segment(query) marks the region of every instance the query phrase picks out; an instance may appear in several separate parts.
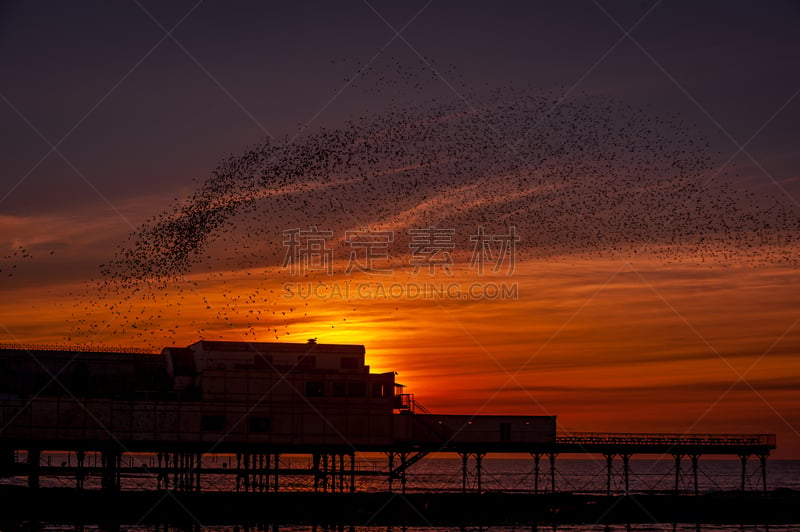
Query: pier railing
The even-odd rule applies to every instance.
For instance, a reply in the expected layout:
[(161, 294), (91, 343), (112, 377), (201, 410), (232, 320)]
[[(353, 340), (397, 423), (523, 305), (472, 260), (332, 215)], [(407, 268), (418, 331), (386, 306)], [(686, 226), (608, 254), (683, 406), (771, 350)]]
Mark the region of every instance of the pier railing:
[(35, 351), (71, 352), (86, 353), (115, 353), (138, 354), (157, 354), (156, 350), (145, 348), (127, 347), (96, 345), (79, 345), (57, 344), (36, 344), (14, 343), (0, 343), (0, 350)]
[(767, 454), (776, 448), (776, 436), (772, 434), (690, 434), (668, 433), (562, 433), (557, 435), (555, 447), (560, 452), (590, 452), (613, 453), (675, 453), (698, 454)]
[(771, 447), (776, 447), (776, 434), (689, 434), (667, 433), (562, 433), (557, 435), (556, 443), (577, 444), (591, 444), (640, 445), (658, 444), (677, 445), (709, 445), (722, 446), (727, 445), (734, 446), (751, 445)]

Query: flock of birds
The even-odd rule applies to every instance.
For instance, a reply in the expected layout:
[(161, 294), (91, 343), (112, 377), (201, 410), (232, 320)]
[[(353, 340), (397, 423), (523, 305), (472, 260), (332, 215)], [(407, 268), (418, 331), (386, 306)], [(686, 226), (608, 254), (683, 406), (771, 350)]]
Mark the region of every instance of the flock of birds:
[[(607, 97), (579, 95), (562, 100), (558, 94), (508, 89), (451, 101), (436, 100), (353, 118), (337, 128), (322, 128), (291, 138), (265, 142), (226, 158), (193, 194), (142, 225), (104, 266), (94, 295), (76, 304), (73, 337), (87, 339), (137, 336), (158, 346), (189, 327), (193, 336), (208, 337), (210, 324), (244, 325), (255, 340), (290, 334), (292, 323), (308, 318), (319, 301), (285, 303), (276, 289), (276, 278), (290, 280), (286, 264), (285, 230), (316, 228), (332, 232), (331, 246), (334, 257), (346, 259), (345, 232), (351, 230), (391, 231), (394, 236), (389, 252), (400, 276), (410, 252), (409, 230), (434, 227), (453, 230), (453, 252), (464, 272), (475, 242), (469, 239), (482, 226), (487, 234), (505, 234), (513, 225), (519, 238), (516, 261), (559, 260), (564, 257), (649, 257), (663, 262), (704, 259), (797, 264), (796, 246), (800, 228), (799, 210), (779, 199), (755, 195), (718, 176), (709, 144), (697, 138), (678, 116), (661, 116)], [(333, 278), (343, 279), (345, 261), (337, 261)], [(181, 315), (207, 315), (207, 321), (185, 321)], [(94, 309), (113, 316), (111, 320), (92, 317)]]
[(409, 96), (413, 98), (425, 92), (430, 92), (431, 86), (441, 85), (445, 81), (445, 90), (455, 87), (464, 87), (465, 81), (455, 65), (439, 64), (434, 58), (412, 55), (403, 58), (393, 55), (381, 54), (368, 63), (361, 63), (350, 58), (343, 58), (330, 62), (334, 65), (343, 65), (352, 74), (342, 80), (348, 88), (353, 87), (359, 97), (374, 95), (388, 96), (392, 102), (397, 103), (405, 100)]
[(23, 246), (16, 246), (16, 248), (8, 254), (4, 255), (0, 261), (0, 276), (4, 275), (8, 277), (13, 277), (17, 269), (18, 264), (22, 261), (28, 261), (34, 258), (29, 250)]

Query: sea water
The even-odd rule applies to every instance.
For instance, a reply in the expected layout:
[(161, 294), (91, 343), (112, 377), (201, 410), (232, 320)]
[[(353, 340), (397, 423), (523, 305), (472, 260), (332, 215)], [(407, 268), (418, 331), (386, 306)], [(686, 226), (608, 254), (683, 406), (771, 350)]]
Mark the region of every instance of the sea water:
[[(690, 523), (610, 525), (603, 524), (502, 526), (420, 527), (387, 526), (379, 527), (362, 526), (284, 525), (238, 526), (234, 523), (229, 526), (202, 527), (200, 523), (189, 529), (213, 532), (286, 531), (350, 531), (357, 532), (386, 531), (431, 532), (528, 530), (533, 531), (576, 532), (648, 531), (783, 532), (800, 530), (800, 524), (778, 525), (727, 525)], [(559, 492), (586, 493), (606, 493), (608, 479), (605, 458), (599, 457), (578, 459), (558, 458), (551, 477), (549, 461), (543, 458), (540, 464), (539, 491), (551, 491), (551, 479), (555, 477), (555, 490)], [(535, 487), (535, 476), (533, 460), (485, 457), (481, 464), (481, 491), (488, 492), (532, 493)], [(463, 486), (462, 463), (459, 458), (428, 457), (409, 468), (406, 486), (407, 492), (424, 492), (461, 491)], [(632, 493), (667, 492), (675, 488), (674, 462), (671, 458), (658, 460), (632, 459), (630, 463), (629, 484)], [(740, 460), (700, 458), (697, 478), (698, 490), (702, 493), (738, 490), (743, 479)], [(83, 525), (48, 523), (25, 523), (15, 530), (67, 531), (114, 530), (125, 532), (183, 530), (187, 528), (119, 523), (113, 526)], [(767, 489), (800, 490), (800, 460), (767, 460)], [(232, 491), (236, 489), (235, 474), (218, 476), (206, 475), (203, 480), (203, 490)], [(155, 475), (141, 474), (122, 478), (122, 490), (151, 490), (156, 488)], [(749, 460), (745, 472), (745, 487), (749, 490), (761, 490), (762, 476), (758, 460)], [(284, 476), (280, 480), (281, 491), (308, 491), (313, 489), (313, 482), (305, 477)], [(358, 475), (355, 488), (360, 491), (387, 491), (386, 478)], [(203, 467), (235, 469), (236, 465), (235, 455), (204, 456)], [(680, 490), (689, 493), (694, 491), (694, 478), (689, 461), (684, 458), (678, 478)], [(357, 461), (358, 470), (386, 471), (387, 465), (386, 457), (377, 456)], [(42, 464), (51, 466), (74, 465), (74, 457), (56, 453), (42, 456)], [(312, 466), (307, 456), (281, 456), (281, 468), (303, 468)], [(622, 465), (620, 459), (613, 462), (611, 487), (614, 494), (623, 491)], [(66, 477), (41, 477), (41, 487), (59, 487), (74, 486), (74, 479)], [(156, 457), (148, 454), (124, 456), (129, 464), (140, 466), (156, 466)], [(472, 492), (477, 488), (477, 472), (474, 458), (470, 458), (467, 469), (466, 488)], [(0, 483), (24, 485), (26, 478), (1, 479)], [(88, 455), (85, 463), (88, 467), (99, 463), (99, 456)], [(87, 478), (86, 489), (99, 489), (99, 481)], [(400, 482), (395, 480), (394, 491), (400, 491)]]

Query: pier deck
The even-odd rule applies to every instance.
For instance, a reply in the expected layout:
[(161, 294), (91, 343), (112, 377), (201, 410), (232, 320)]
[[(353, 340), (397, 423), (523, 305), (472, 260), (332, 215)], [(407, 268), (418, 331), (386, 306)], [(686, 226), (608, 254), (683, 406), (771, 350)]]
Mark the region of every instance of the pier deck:
[[(469, 442), (442, 441), (438, 443), (405, 441), (400, 444), (362, 449), (357, 448), (292, 446), (271, 447), (261, 444), (239, 447), (233, 453), (216, 450), (210, 452), (185, 442), (173, 442), (152, 450), (150, 463), (145, 463), (128, 449), (103, 447), (66, 448), (58, 440), (29, 442), (19, 448), (26, 450), (24, 454), (14, 451), (12, 460), (3, 466), (5, 476), (26, 476), (30, 487), (39, 487), (41, 478), (75, 479), (76, 487), (83, 488), (85, 479), (100, 478), (104, 490), (119, 491), (122, 477), (152, 477), (155, 489), (176, 489), (180, 491), (201, 491), (201, 478), (231, 478), (237, 492), (279, 492), (284, 478), (307, 478), (308, 489), (317, 492), (356, 492), (356, 478), (385, 478), (387, 490), (405, 492), (407, 481), (415, 464), (432, 453), (453, 454), (461, 458), (461, 483), (452, 487), (453, 491), (482, 493), (483, 459), (490, 453), (514, 454), (531, 457), (534, 463), (532, 493), (556, 493), (556, 457), (563, 455), (603, 455), (606, 467), (606, 494), (613, 494), (612, 485), (626, 495), (630, 492), (630, 460), (633, 455), (668, 457), (674, 460), (674, 483), (662, 490), (678, 493), (683, 458), (688, 459), (694, 481), (694, 492), (698, 493), (698, 461), (702, 455), (731, 456), (741, 460), (741, 489), (745, 491), (748, 459), (755, 456), (759, 462), (762, 490), (767, 491), (766, 459), (776, 446), (775, 435), (766, 434), (582, 433), (560, 433), (551, 444), (528, 444), (511, 442), (484, 444)], [(225, 467), (203, 464), (203, 457), (224, 455), (235, 455), (235, 461)], [(280, 458), (287, 455), (303, 455), (310, 458), (308, 467), (287, 466)], [(62, 452), (68, 459), (59, 465), (43, 460), (43, 453)], [(386, 454), (386, 467), (374, 468), (375, 453)], [(365, 467), (361, 457), (371, 456), (373, 467)], [(541, 467), (542, 457), (549, 461), (549, 468)], [(86, 458), (95, 452), (94, 463)], [(620, 482), (611, 482), (616, 474)]]

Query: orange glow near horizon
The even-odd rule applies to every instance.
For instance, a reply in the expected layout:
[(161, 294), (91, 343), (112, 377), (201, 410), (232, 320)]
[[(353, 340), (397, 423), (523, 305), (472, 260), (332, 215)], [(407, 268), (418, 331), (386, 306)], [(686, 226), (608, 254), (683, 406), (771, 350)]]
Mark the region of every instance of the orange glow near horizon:
[[(800, 438), (792, 427), (800, 420), (799, 389), (791, 376), (800, 373), (800, 331), (791, 310), (800, 305), (800, 294), (785, 287), (800, 285), (800, 271), (787, 267), (663, 265), (643, 260), (636, 262), (594, 259), (519, 263), (513, 276), (477, 278), (482, 283), (515, 283), (517, 299), (379, 297), (374, 291), (345, 299), (329, 289), (320, 297), (291, 297), (284, 283), (319, 283), (321, 279), (267, 278), (248, 270), (224, 277), (187, 277), (186, 286), (160, 294), (156, 299), (108, 299), (98, 306), (75, 304), (76, 296), (53, 297), (53, 287), (19, 289), (0, 306), (3, 342), (100, 344), (133, 347), (189, 344), (200, 338), (251, 341), (277, 341), (364, 344), (372, 372), (397, 371), (397, 380), (432, 412), (557, 415), (560, 429), (580, 431), (779, 433), (778, 457), (800, 456)], [(336, 284), (429, 282), (424, 278), (380, 279), (363, 274), (327, 279), (329, 288)], [(108, 310), (116, 304), (141, 315), (140, 321), (131, 324)], [(460, 275), (446, 280), (464, 286), (477, 281), (475, 276)], [(12, 303), (25, 299), (24, 309)], [(75, 335), (76, 323), (85, 332)]]

